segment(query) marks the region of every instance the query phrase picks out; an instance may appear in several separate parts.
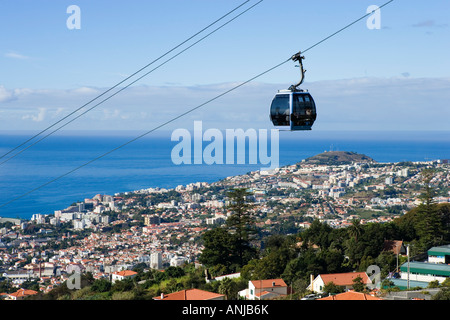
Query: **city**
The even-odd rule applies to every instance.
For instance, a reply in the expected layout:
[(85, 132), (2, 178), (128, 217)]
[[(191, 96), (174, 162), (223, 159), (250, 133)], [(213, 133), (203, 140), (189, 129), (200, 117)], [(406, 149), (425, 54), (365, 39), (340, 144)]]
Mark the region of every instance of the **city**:
[[(263, 236), (275, 234), (291, 235), (307, 229), (317, 220), (335, 229), (350, 227), (356, 219), (363, 225), (374, 223), (385, 224), (401, 216), (421, 203), (420, 197), (423, 187), (422, 170), (433, 169), (434, 175), (430, 182), (436, 192), (434, 203), (450, 203), (450, 172), (447, 160), (395, 163), (377, 163), (369, 158), (350, 162), (357, 154), (346, 152), (325, 152), (328, 164), (324, 164), (321, 157), (316, 157), (270, 171), (257, 171), (211, 183), (198, 182), (170, 189), (152, 188), (109, 195), (98, 195), (48, 215), (34, 214), (31, 220), (0, 218), (0, 259), (1, 281), (10, 283), (10, 290), (23, 290), (23, 283), (38, 282), (39, 292), (46, 293), (68, 281), (75, 270), (81, 274), (90, 273), (94, 279), (106, 279), (113, 282), (126, 270), (130, 271), (138, 264), (148, 269), (159, 270), (193, 264), (200, 267), (199, 258), (203, 250), (202, 233), (223, 224), (232, 213), (228, 210), (229, 200), (227, 193), (230, 189), (244, 188), (252, 194), (252, 216), (258, 229)], [(346, 161), (332, 160), (337, 157), (350, 156)], [(4, 298), (8, 299), (8, 293), (3, 293)]]

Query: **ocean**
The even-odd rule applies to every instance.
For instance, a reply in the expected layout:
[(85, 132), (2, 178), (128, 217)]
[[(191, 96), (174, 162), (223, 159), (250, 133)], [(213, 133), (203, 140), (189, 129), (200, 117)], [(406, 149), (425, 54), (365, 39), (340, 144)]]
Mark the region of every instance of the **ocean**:
[[(260, 163), (252, 164), (214, 164), (176, 165), (172, 162), (171, 151), (178, 142), (170, 141), (170, 134), (148, 135), (121, 148), (85, 166), (84, 164), (129, 141), (140, 134), (100, 134), (92, 133), (88, 134), (67, 133), (48, 137), (0, 166), (0, 217), (30, 219), (33, 214), (53, 214), (55, 210), (61, 210), (75, 202), (90, 198), (97, 194), (112, 194), (154, 187), (170, 188), (195, 182), (214, 182), (229, 176), (237, 175), (260, 169), (266, 165)], [(424, 161), (450, 158), (450, 134), (446, 132), (280, 132), (279, 147), (279, 166), (292, 164), (325, 151), (351, 151), (364, 154), (379, 162)], [(0, 134), (0, 157), (33, 135), (8, 132)], [(81, 166), (81, 168), (59, 179), (51, 181)], [(12, 153), (0, 159), (0, 163), (6, 160)]]

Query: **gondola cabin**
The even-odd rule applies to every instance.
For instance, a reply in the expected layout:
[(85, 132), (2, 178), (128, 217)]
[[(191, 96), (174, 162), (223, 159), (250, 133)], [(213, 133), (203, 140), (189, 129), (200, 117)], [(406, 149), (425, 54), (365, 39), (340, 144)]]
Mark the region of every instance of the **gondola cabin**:
[(315, 104), (313, 98), (307, 91), (299, 90), (279, 90), (272, 102), (270, 112), (270, 118), (274, 126), (279, 127), (289, 127), (291, 131), (306, 130), (311, 130), (317, 116)]

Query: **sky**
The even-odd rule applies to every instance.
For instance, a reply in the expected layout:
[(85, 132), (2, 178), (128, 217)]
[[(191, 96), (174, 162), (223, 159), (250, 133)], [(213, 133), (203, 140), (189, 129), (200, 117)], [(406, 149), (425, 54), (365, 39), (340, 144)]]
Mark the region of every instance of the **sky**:
[[(223, 0), (123, 1), (85, 0), (2, 0), (0, 7), (0, 130), (40, 132), (178, 45), (245, 1)], [(380, 10), (380, 29), (370, 29), (364, 19), (305, 53), (304, 67), (307, 71), (303, 88), (308, 89), (315, 99), (318, 110), (318, 117), (313, 132), (369, 130), (378, 131), (449, 131), (450, 65), (448, 58), (450, 46), (450, 0), (395, 0)], [(246, 13), (150, 74), (66, 126), (61, 130), (84, 132), (92, 130), (107, 131), (147, 131), (225, 92), (284, 61), (297, 52), (308, 48), (365, 14), (368, 6), (386, 3), (373, 0), (318, 0), (314, 1), (264, 0)], [(289, 62), (162, 128), (169, 131), (178, 128), (192, 129), (194, 120), (202, 120), (206, 128), (271, 128), (268, 111), (275, 92), (297, 82), (300, 74), (295, 62)], [(66, 10), (72, 5), (78, 6), (80, 29), (70, 29), (67, 24), (74, 15)], [(201, 37), (205, 33), (161, 59), (161, 63)], [(232, 16), (259, 2), (251, 0)]]

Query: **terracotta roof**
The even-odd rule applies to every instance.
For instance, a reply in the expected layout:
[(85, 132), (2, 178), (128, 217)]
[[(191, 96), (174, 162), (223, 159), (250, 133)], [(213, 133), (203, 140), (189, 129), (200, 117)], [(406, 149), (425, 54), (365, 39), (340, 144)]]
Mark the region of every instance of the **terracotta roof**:
[(365, 272), (348, 272), (350, 273), (345, 273), (325, 274), (321, 274), (320, 276), (325, 284), (332, 282), (336, 285), (341, 286), (349, 286), (354, 285), (353, 280), (359, 276), (362, 280), (362, 282), (366, 284), (370, 284), (372, 282), (371, 281), (368, 276)]
[(255, 280), (251, 281), (252, 283), (255, 287), (255, 289), (275, 287), (287, 287), (287, 286), (283, 279), (270, 279), (266, 280)]
[(123, 276), (125, 276), (123, 277), (135, 275), (138, 273), (130, 270), (124, 270), (122, 271), (115, 272), (112, 274)]
[(226, 297), (224, 295), (206, 291), (198, 289), (191, 289), (187, 290), (183, 290), (176, 292), (168, 294), (165, 294), (161, 296), (152, 298), (155, 300), (209, 300), (222, 297)]
[(38, 292), (33, 290), (23, 289), (19, 289), (19, 290), (13, 293), (10, 293), (9, 296), (18, 297), (23, 297), (25, 296), (37, 294)]
[(403, 241), (395, 240), (385, 240), (383, 250), (387, 251), (391, 251), (395, 254), (401, 254), (402, 247), (403, 243)]
[(383, 300), (383, 299), (376, 297), (372, 296), (368, 294), (352, 291), (348, 291), (350, 292), (346, 292), (330, 296), (323, 298), (315, 299), (318, 300)]

